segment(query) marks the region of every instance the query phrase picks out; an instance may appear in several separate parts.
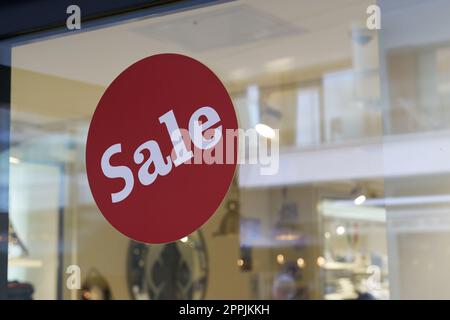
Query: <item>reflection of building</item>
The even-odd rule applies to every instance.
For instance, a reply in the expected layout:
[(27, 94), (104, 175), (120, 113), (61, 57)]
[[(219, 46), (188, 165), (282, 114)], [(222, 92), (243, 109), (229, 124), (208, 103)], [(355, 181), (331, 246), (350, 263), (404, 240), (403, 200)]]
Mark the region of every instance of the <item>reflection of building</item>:
[[(124, 67), (147, 55), (163, 52), (181, 52), (203, 61), (220, 76), (232, 96), (242, 128), (250, 128), (262, 123), (280, 130), (280, 169), (276, 175), (262, 176), (257, 165), (241, 165), (237, 179), (239, 193), (230, 193), (228, 200), (239, 202), (232, 209), (226, 200), (217, 213), (203, 228), (208, 258), (208, 283), (205, 298), (302, 298), (353, 299), (360, 292), (370, 291), (375, 298), (449, 298), (450, 284), (445, 272), (450, 262), (445, 244), (449, 236), (448, 206), (450, 202), (446, 179), (450, 172), (449, 150), (448, 146), (450, 38), (446, 19), (430, 18), (449, 12), (448, 4), (438, 1), (409, 1), (379, 1), (382, 11), (382, 31), (364, 30), (365, 8), (374, 1), (345, 2), (311, 1), (308, 5), (294, 4), (276, 7), (271, 1), (249, 0), (216, 5), (135, 20), (82, 33), (27, 43), (13, 48), (10, 210), (14, 225), (30, 252), (28, 259), (10, 261), (9, 277), (35, 282), (37, 298), (56, 298), (63, 267), (76, 263), (84, 270), (95, 268), (107, 279), (115, 298), (130, 298), (125, 263), (129, 242), (104, 221), (92, 200), (85, 175), (84, 154), (86, 132), (91, 115), (104, 89)], [(78, 298), (73, 292), (61, 289), (59, 297)]]

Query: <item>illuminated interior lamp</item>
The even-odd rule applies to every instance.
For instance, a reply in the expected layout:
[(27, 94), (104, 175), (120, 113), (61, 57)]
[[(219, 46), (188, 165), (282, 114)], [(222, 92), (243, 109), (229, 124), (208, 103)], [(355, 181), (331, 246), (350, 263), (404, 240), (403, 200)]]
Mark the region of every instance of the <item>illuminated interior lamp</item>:
[(355, 205), (359, 205), (363, 204), (366, 200), (366, 196), (364, 195), (360, 195), (354, 199), (354, 203)]

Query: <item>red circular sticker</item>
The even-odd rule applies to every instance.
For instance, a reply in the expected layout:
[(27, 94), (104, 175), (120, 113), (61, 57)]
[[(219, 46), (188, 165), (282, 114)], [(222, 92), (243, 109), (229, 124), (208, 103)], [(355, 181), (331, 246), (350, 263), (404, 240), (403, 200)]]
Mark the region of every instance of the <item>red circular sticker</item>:
[(160, 54), (145, 58), (133, 64), (120, 74), (105, 91), (92, 117), (87, 139), (86, 156), (87, 175), (91, 191), (97, 205), (105, 218), (119, 231), (133, 240), (148, 243), (163, 243), (177, 240), (188, 235), (200, 227), (216, 211), (228, 190), (235, 171), (237, 159), (237, 134), (237, 120), (232, 102), (224, 86), (215, 74), (203, 64), (189, 57), (177, 54)]

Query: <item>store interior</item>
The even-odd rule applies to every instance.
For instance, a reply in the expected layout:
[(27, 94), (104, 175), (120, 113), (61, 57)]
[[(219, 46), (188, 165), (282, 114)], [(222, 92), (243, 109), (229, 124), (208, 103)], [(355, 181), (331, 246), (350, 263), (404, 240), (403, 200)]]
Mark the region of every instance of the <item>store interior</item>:
[[(402, 2), (378, 1), (386, 15), (382, 33), (365, 29), (366, 8), (375, 1), (287, 1), (282, 7), (274, 1), (249, 0), (230, 2), (147, 16), (105, 26), (92, 26), (72, 34), (64, 33), (28, 41), (13, 48), (10, 169), (10, 235), (8, 279), (32, 285), (34, 299), (326, 299), (331, 300), (429, 298), (450, 297), (450, 279), (446, 279), (445, 272), (450, 265), (450, 250), (445, 249), (450, 237), (450, 179), (450, 149), (445, 144), (450, 122), (450, 30), (443, 19), (428, 27), (438, 31), (430, 44), (421, 33), (410, 32), (403, 41), (396, 41), (405, 27), (415, 28), (405, 17), (411, 14), (426, 16), (428, 10), (446, 11), (449, 4), (432, 0), (429, 9), (418, 1), (406, 8)], [(90, 119), (106, 87), (126, 67), (144, 57), (161, 52), (175, 52), (194, 57), (208, 66), (220, 77), (232, 98), (241, 129), (254, 128), (259, 122), (279, 130), (280, 166), (277, 175), (259, 175), (258, 165), (244, 164), (239, 166), (230, 190), (218, 210), (198, 231), (171, 244), (147, 245), (134, 242), (118, 232), (103, 218), (93, 200), (86, 177), (85, 160), (86, 137)], [(74, 265), (81, 269), (81, 289), (69, 289), (67, 268)]]

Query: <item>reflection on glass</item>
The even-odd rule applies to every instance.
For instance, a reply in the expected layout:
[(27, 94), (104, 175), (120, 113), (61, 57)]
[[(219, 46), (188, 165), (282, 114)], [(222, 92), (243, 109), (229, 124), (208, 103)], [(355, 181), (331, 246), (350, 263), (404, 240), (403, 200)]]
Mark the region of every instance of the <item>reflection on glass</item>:
[[(292, 2), (278, 7), (268, 0), (247, 0), (148, 17), (81, 33), (30, 42), (13, 48), (10, 171), (10, 217), (14, 230), (10, 246), (9, 279), (32, 285), (36, 299), (80, 299), (80, 293), (65, 288), (66, 268), (71, 265), (80, 265), (82, 283), (89, 279), (90, 270), (96, 270), (107, 284), (113, 299), (355, 299), (450, 298), (450, 285), (447, 271), (450, 265), (450, 233), (449, 198), (450, 150), (448, 146), (450, 115), (450, 20), (442, 16), (450, 11), (450, 3), (434, 0), (405, 6), (388, 1), (377, 1), (382, 10), (383, 26), (379, 32), (365, 30), (366, 7), (375, 1), (330, 1)], [(270, 138), (276, 128), (280, 132), (280, 169), (275, 175), (263, 176), (250, 163), (239, 166), (234, 184), (215, 215), (202, 227), (203, 241), (197, 233), (167, 245), (149, 246), (131, 242), (110, 226), (100, 215), (90, 193), (85, 174), (84, 152), (88, 125), (95, 107), (105, 88), (125, 67), (146, 56), (163, 52), (177, 52), (191, 56), (205, 63), (222, 79), (232, 97), (241, 129), (255, 128), (260, 135)], [(98, 297), (107, 297), (98, 287), (87, 292)], [(186, 208), (186, 214), (202, 209), (200, 204), (194, 208)]]

